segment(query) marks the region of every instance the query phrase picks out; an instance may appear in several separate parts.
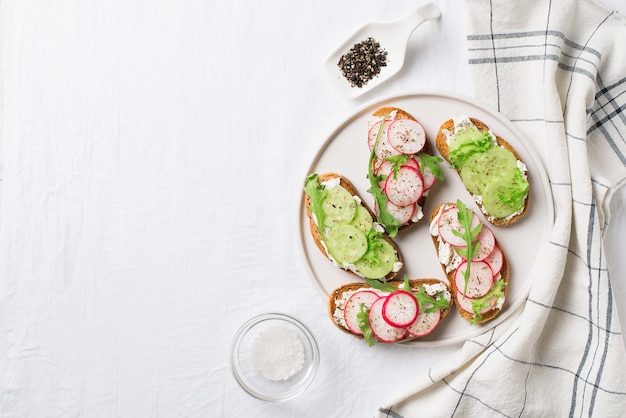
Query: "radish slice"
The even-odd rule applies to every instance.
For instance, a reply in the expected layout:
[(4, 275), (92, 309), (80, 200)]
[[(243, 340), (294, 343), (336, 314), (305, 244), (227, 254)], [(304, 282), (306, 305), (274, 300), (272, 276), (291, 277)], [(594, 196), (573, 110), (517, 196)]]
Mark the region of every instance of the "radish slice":
[(390, 325), (397, 327), (408, 327), (414, 322), (418, 314), (418, 306), (416, 298), (409, 292), (402, 290), (391, 292), (386, 298), (382, 307), (382, 315), (384, 320)]
[[(451, 231), (455, 230), (459, 232), (464, 232), (464, 229), (458, 219), (458, 209), (455, 205), (454, 207), (450, 207), (442, 212), (439, 219), (438, 226), (439, 234), (444, 241), (455, 247), (465, 247), (466, 243), (463, 237), (459, 237)], [(481, 223), (478, 217), (474, 212), (471, 225), (472, 229), (478, 226)]]
[(441, 310), (437, 310), (429, 313), (424, 312), (420, 313), (412, 325), (408, 327), (408, 334), (411, 336), (416, 336), (421, 337), (427, 335), (435, 329), (439, 322), (441, 318)]
[[(369, 127), (368, 134), (368, 148), (371, 153), (373, 145), (375, 142), (380, 128), (381, 120), (380, 120), (375, 123)], [(381, 133), (381, 138), (386, 135), (385, 134), (385, 129), (384, 127)]]
[(379, 297), (375, 292), (367, 290), (354, 292), (347, 300), (344, 309), (344, 319), (349, 330), (356, 334), (362, 334), (357, 317), (357, 315), (360, 311), (362, 303), (366, 308), (370, 308), (371, 306)]
[[(474, 314), (472, 306), (472, 299), (463, 296), (462, 292), (457, 291), (456, 296), (456, 303), (458, 307), (464, 311), (469, 313)], [(495, 296), (491, 299), (491, 303), (488, 303), (487, 307), (480, 311), (481, 314), (485, 313), (493, 309), (497, 302), (497, 297)]]
[(400, 154), (389, 142), (387, 134), (388, 128), (392, 121), (386, 120), (382, 131), (380, 136), (377, 141), (376, 141), (380, 127), (381, 121), (376, 122), (370, 129), (368, 133), (368, 145), (371, 152), (373, 146), (376, 142), (375, 154), (378, 158), (383, 159), (387, 157)]
[(457, 269), (454, 275), (456, 290), (462, 294), (464, 293), (467, 298), (473, 299), (482, 297), (487, 294), (494, 284), (493, 275), (491, 269), (487, 263), (482, 261), (474, 262), (470, 262), (470, 274), (466, 287), (465, 282), (464, 273), (469, 263), (465, 260)]
[(388, 213), (402, 225), (408, 223), (414, 215), (417, 205), (417, 203), (413, 203), (405, 206), (398, 206), (387, 200), (386, 208)]
[[(477, 241), (481, 244), (480, 245), (477, 252), (473, 258), (472, 257), (472, 261), (484, 261), (494, 250), (496, 246), (495, 236), (491, 230), (487, 227), (484, 223), (479, 234), (477, 237)], [(467, 247), (463, 244), (463, 248)]]
[(385, 192), (389, 200), (394, 204), (398, 206), (405, 206), (416, 202), (422, 195), (424, 188), (424, 183), (418, 170), (413, 167), (406, 165), (402, 165), (394, 175), (388, 175), (385, 187)]
[(410, 159), (411, 160), (416, 161), (424, 182), (424, 186), (425, 190), (429, 190), (433, 186), (436, 181), (436, 177), (428, 167), (424, 167), (422, 171), (419, 157), (415, 157)]
[(405, 328), (395, 327), (389, 324), (384, 320), (382, 312), (384, 303), (387, 297), (388, 296), (382, 296), (371, 305), (368, 317), (370, 327), (376, 338), (382, 342), (394, 342), (403, 338), (409, 331)]
[(419, 163), (416, 157), (411, 157), (406, 160), (404, 164), (407, 165), (411, 166), (419, 170), (420, 166), (419, 167)]
[(490, 255), (484, 260), (491, 267), (494, 278), (500, 273), (503, 265), (504, 259), (503, 254), (500, 248), (496, 245), (494, 249)]
[(424, 146), (426, 142), (426, 135), (423, 126), (418, 122), (414, 120), (405, 118), (395, 120), (389, 125), (387, 133), (390, 145), (400, 153), (409, 155), (418, 153)]
[(392, 163), (388, 160), (378, 160), (379, 162), (377, 166), (376, 166), (374, 170), (374, 174), (377, 176), (384, 175), (389, 175), (391, 172), (393, 167), (393, 163)]

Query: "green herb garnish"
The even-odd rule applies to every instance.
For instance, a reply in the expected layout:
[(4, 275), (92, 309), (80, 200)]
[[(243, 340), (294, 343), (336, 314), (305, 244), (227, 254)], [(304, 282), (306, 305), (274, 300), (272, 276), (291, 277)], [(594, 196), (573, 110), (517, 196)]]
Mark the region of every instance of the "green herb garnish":
[(481, 312), (485, 309), (491, 306), (493, 298), (499, 298), (503, 293), (506, 283), (504, 280), (498, 280), (486, 295), (480, 298), (476, 299), (472, 299), (471, 303), (474, 316), (470, 321), (471, 325), (477, 323), (482, 317)]
[(322, 203), (327, 194), (326, 188), (318, 182), (318, 174), (311, 174), (306, 178), (304, 190), (311, 200), (311, 204), (309, 208), (315, 216), (320, 230), (324, 224), (325, 218), (325, 213), (322, 207)]
[(457, 169), (461, 169), (465, 162), (473, 155), (477, 153), (483, 153), (491, 147), (493, 146), (493, 140), (489, 132), (485, 131), (477, 134), (474, 140), (463, 142), (453, 149), (450, 149), (449, 158), (452, 166)]
[(359, 326), (365, 340), (370, 347), (374, 345), (376, 341), (376, 339), (370, 327), (368, 317), (370, 309), (366, 307), (364, 303), (360, 304), (360, 309), (357, 314), (357, 318)]
[[(374, 265), (378, 265), (382, 263), (378, 256), (380, 254), (383, 244), (384, 239), (381, 232), (377, 231), (373, 228), (368, 231), (366, 235), (368, 248), (361, 258), (361, 260), (368, 262)], [(371, 280), (370, 278), (365, 280)]]
[(403, 164), (405, 164), (410, 157), (409, 155), (403, 154), (398, 154), (400, 155), (395, 155), (386, 157), (383, 159), (392, 163), (392, 167), (391, 169), (393, 173), (395, 178), (397, 177), (397, 173)]
[(380, 281), (380, 280), (365, 278), (367, 279), (365, 279), (368, 285), (374, 289), (377, 290), (384, 292), (388, 292), (390, 293), (398, 289), (394, 286), (388, 283)]
[(470, 269), (471, 261), (478, 251), (480, 246), (480, 242), (473, 243), (482, 229), (482, 223), (479, 223), (473, 230), (472, 227), (473, 212), (471, 209), (467, 209), (461, 200), (457, 200), (458, 215), (458, 219), (463, 229), (463, 231), (452, 230), (454, 235), (461, 237), (466, 241), (466, 248), (457, 247), (455, 249), (459, 255), (467, 260), (467, 265), (464, 274), (464, 285), (463, 296), (465, 297), (470, 274)]
[(529, 189), (529, 185), (528, 180), (524, 178), (522, 171), (517, 166), (513, 172), (512, 180), (509, 187), (498, 190), (498, 200), (512, 207), (516, 211), (522, 210), (524, 203), (524, 199), (528, 193)]
[(419, 308), (419, 312), (423, 312), (428, 313), (434, 312), (439, 309), (448, 309), (450, 306), (448, 300), (443, 297), (442, 293), (438, 293), (434, 298), (426, 294), (424, 287), (420, 287), (417, 292), (410, 292), (415, 296), (418, 303)]
[(423, 175), (425, 168), (428, 168), (438, 181), (444, 181), (444, 173), (438, 165), (438, 163), (443, 162), (442, 158), (425, 153), (419, 153), (418, 155), (420, 159), (420, 170)]
[[(418, 303), (418, 312), (422, 312), (429, 313), (433, 312), (439, 309), (446, 309), (450, 307), (449, 302), (443, 297), (442, 292), (438, 293), (434, 298), (427, 295), (423, 286), (419, 288), (417, 292), (414, 292), (411, 288), (409, 280), (407, 276), (405, 275), (403, 287), (403, 290), (410, 292), (414, 295)], [(430, 305), (430, 307), (426, 308), (426, 305)]]

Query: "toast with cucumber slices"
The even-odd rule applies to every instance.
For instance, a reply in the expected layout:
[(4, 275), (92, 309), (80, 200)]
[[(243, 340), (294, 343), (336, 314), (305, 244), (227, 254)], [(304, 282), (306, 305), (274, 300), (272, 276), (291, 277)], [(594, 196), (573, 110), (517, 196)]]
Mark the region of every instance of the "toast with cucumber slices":
[(430, 145), (423, 127), (411, 114), (397, 107), (385, 107), (375, 110), (368, 121), (368, 145), (370, 152), (368, 171), (368, 177), (370, 184), (368, 191), (374, 198), (374, 210), (377, 220), (392, 238), (399, 232), (407, 229), (414, 225), (424, 217), (423, 208), (429, 191), (438, 180), (443, 180), (443, 172), (437, 165), (442, 159), (432, 155)]
[(530, 187), (527, 168), (517, 151), (503, 138), (492, 133), (484, 123), (475, 118), (463, 116), (448, 120), (440, 126), (436, 140), (436, 147), (442, 156), (458, 173), (465, 187), (489, 222), (497, 226), (506, 226), (518, 221), (528, 211)]
[(372, 211), (368, 208), (351, 182), (340, 174), (330, 172), (320, 174), (314, 173), (307, 176), (304, 187), (305, 208), (312, 237), (320, 251), (338, 267), (358, 277), (386, 281), (395, 278), (403, 266), (400, 250), (374, 219)]
[(507, 295), (510, 273), (508, 260), (492, 230), (481, 222), (478, 216), (458, 199), (456, 203), (442, 203), (435, 208), (430, 217), (430, 232), (440, 264), (451, 285), (453, 296), (459, 315), (473, 324), (486, 322), (496, 317), (501, 310)]
[(350, 283), (337, 288), (329, 295), (329, 316), (337, 328), (346, 333), (364, 340), (371, 346), (378, 342), (385, 343), (398, 343), (410, 341), (430, 334), (448, 314), (453, 304), (451, 289), (442, 280), (427, 278), (410, 280), (406, 277), (404, 281), (396, 280), (385, 283), (369, 280), (365, 283)]

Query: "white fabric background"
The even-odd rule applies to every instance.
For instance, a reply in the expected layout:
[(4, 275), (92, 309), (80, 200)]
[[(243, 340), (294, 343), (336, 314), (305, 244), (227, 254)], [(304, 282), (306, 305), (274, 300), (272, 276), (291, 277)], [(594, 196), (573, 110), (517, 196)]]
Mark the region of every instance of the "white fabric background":
[[(296, 246), (295, 223), (303, 171), (327, 134), (358, 106), (381, 95), (427, 88), (468, 93), (463, 16), (456, 0), (437, 0), (444, 17), (419, 28), (410, 41), (406, 67), (393, 81), (359, 100), (347, 101), (334, 92), (323, 74), (322, 61), (340, 41), (365, 21), (398, 18), (422, 3), (382, 1), (317, 2), (309, 4), (279, 0), (267, 2), (148, 1), (128, 2), (3, 0), (1, 6), (3, 53), (2, 200), (0, 242), (0, 415), (12, 417), (324, 416), (370, 416), (403, 386), (459, 348), (425, 349), (382, 345), (372, 349), (337, 332), (326, 317), (325, 302), (317, 293), (302, 268)], [(306, 321), (319, 341), (322, 359), (319, 374), (307, 394), (284, 404), (267, 403), (250, 398), (236, 385), (228, 366), (228, 343), (239, 325), (255, 314), (278, 309)], [(624, 260), (613, 255), (615, 300), (625, 301)], [(616, 255), (625, 215), (621, 204), (613, 217), (618, 226), (608, 231)], [(617, 0), (605, 2), (623, 10)]]

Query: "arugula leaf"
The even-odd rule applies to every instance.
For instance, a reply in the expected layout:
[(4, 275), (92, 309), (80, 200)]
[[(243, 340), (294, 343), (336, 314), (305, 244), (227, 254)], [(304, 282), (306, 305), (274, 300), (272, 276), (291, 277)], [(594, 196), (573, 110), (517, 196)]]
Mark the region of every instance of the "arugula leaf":
[(318, 182), (318, 174), (313, 173), (306, 177), (304, 190), (311, 200), (311, 204), (309, 207), (315, 216), (318, 224), (318, 228), (322, 229), (325, 219), (325, 214), (322, 208), (322, 203), (327, 194), (326, 188)]
[(471, 261), (478, 251), (481, 242), (474, 243), (474, 241), (482, 229), (482, 223), (472, 230), (471, 227), (473, 216), (473, 211), (465, 206), (462, 201), (458, 199), (456, 204), (458, 209), (458, 219), (463, 229), (463, 231), (452, 230), (454, 235), (461, 237), (466, 241), (466, 248), (455, 247), (455, 249), (459, 255), (467, 260), (467, 266), (464, 272), (464, 279), (465, 283), (463, 292), (463, 296), (465, 297), (470, 274)]
[(445, 161), (442, 158), (425, 153), (419, 153), (418, 155), (420, 159), (420, 170), (423, 175), (425, 168), (428, 168), (431, 172), (436, 178), (436, 179), (440, 181), (444, 181), (444, 173), (438, 165), (438, 163)]
[(430, 313), (440, 309), (446, 309), (450, 307), (448, 300), (444, 298), (442, 292), (436, 294), (434, 298), (425, 293), (425, 287), (420, 287), (417, 292), (410, 292), (415, 296), (418, 303), (419, 311), (420, 312)]
[[(417, 292), (412, 291), (408, 277), (405, 275), (404, 279), (403, 290), (407, 291), (413, 294), (418, 302), (418, 312), (423, 312), (430, 313), (435, 311), (439, 309), (446, 309), (450, 307), (449, 303), (450, 302), (443, 297), (443, 292), (437, 293), (434, 298), (427, 295), (423, 286), (419, 288)], [(432, 305), (426, 309), (425, 307), (426, 305)]]
[(367, 284), (373, 288), (373, 289), (385, 292), (392, 292), (396, 290), (397, 290), (397, 288), (390, 284), (379, 280), (366, 278), (365, 281), (366, 279)]
[(397, 155), (385, 157), (385, 160), (391, 162), (392, 164), (392, 171), (394, 175), (394, 179), (395, 178), (397, 177), (397, 173), (401, 166), (406, 163), (410, 156), (405, 154), (401, 154)]
[(376, 339), (371, 328), (369, 324), (368, 317), (370, 309), (366, 307), (363, 302), (360, 306), (359, 312), (357, 314), (357, 318), (359, 326), (365, 340), (370, 347), (374, 345), (376, 341)]
[(378, 220), (384, 227), (391, 238), (395, 237), (401, 224), (386, 210), (388, 200), (386, 195), (384, 194), (379, 185), (379, 181), (382, 180), (381, 176), (374, 175), (373, 170), (373, 160), (375, 156), (375, 150), (384, 126), (386, 118), (381, 119), (380, 127), (370, 153), (367, 176), (370, 182), (370, 187), (367, 191), (372, 194), (376, 202), (379, 211)]

